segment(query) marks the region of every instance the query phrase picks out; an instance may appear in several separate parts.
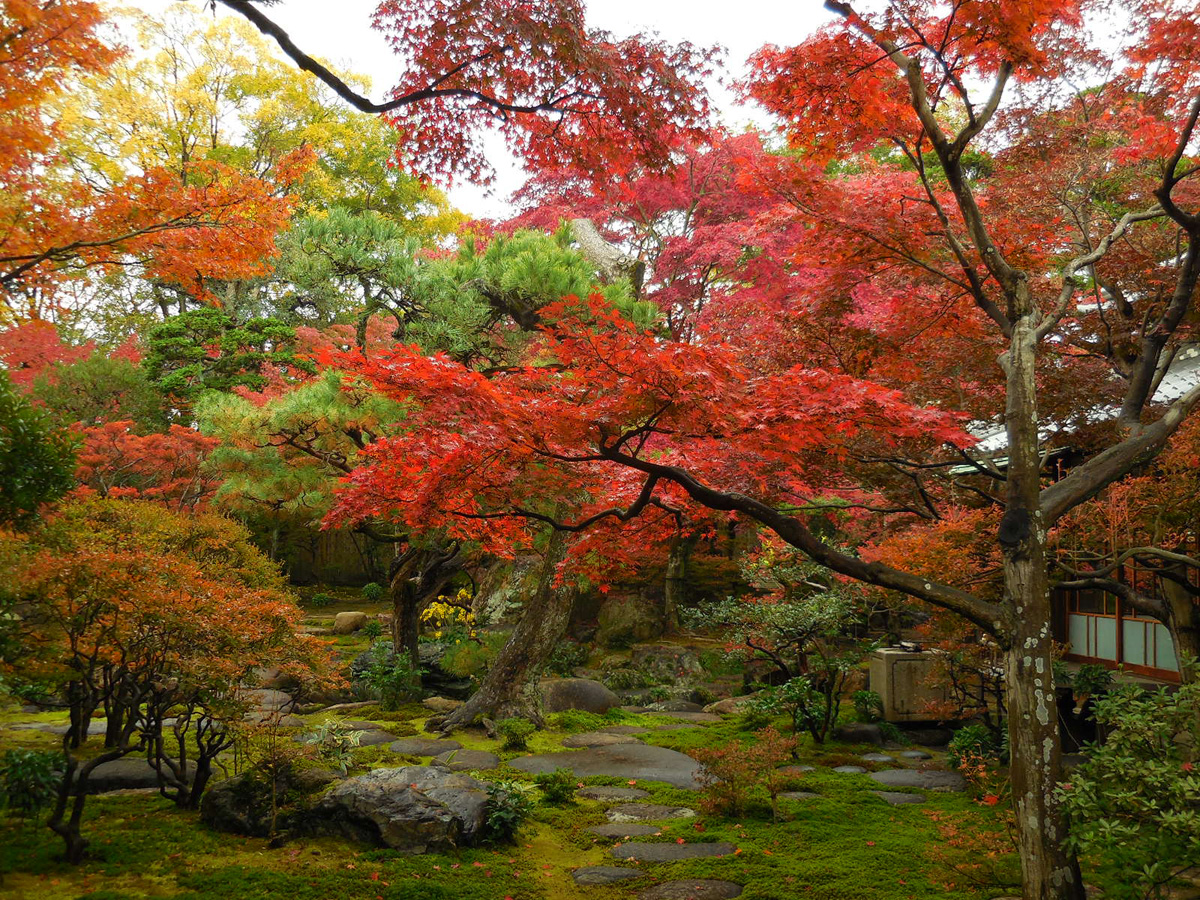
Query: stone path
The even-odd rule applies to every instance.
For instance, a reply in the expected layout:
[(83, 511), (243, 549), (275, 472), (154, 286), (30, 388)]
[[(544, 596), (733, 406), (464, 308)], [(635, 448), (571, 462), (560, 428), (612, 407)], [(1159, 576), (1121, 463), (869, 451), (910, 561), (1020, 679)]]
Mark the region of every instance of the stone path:
[(699, 779), (700, 767), (697, 762), (684, 754), (665, 748), (638, 743), (605, 746), (520, 757), (510, 761), (512, 767), (531, 773), (551, 772), (561, 768), (570, 768), (578, 778), (594, 776), (611, 776), (636, 780), (661, 781), (686, 789), (697, 790), (701, 785)]

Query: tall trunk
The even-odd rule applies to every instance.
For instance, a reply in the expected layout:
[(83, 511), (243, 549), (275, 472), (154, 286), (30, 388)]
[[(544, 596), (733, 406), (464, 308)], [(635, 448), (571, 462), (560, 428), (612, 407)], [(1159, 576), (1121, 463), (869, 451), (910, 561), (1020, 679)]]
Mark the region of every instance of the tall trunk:
[[(1200, 660), (1200, 598), (1196, 598), (1182, 586), (1166, 578), (1160, 579), (1166, 604), (1169, 621), (1163, 622), (1167, 626), (1173, 640), (1177, 659), (1182, 663), (1185, 658)], [(1181, 665), (1180, 672), (1182, 683), (1188, 683), (1199, 677), (1195, 666), (1186, 668)]]
[(998, 536), (1004, 556), (1005, 614), (1009, 619), (998, 627), (1005, 652), (1011, 762), (1010, 769), (1025, 900), (1082, 900), (1084, 893), (1077, 859), (1063, 848), (1067, 823), (1053, 794), (1061, 776), (1061, 748), (1052, 672), (1051, 606), (1045, 554), (1046, 527), (1040, 511), (1040, 457), (1036, 385), (1036, 310), (1023, 279), (1015, 289), (1014, 306), (1017, 311), (1009, 351), (1002, 360), (1007, 376), (1006, 424), (1009, 447), (1006, 506)]
[(668, 557), (664, 581), (664, 633), (668, 635), (676, 633), (679, 628), (679, 609), (686, 596), (686, 575), (688, 562), (696, 540), (694, 537), (684, 537), (677, 534), (671, 540), (668, 550)]
[(430, 725), (443, 731), (471, 724), (484, 717), (496, 719), (519, 716), (530, 719), (540, 726), (543, 720), (537, 681), (545, 663), (566, 632), (575, 597), (575, 590), (567, 586), (556, 586), (556, 568), (565, 556), (565, 539), (558, 531), (551, 534), (535, 594), (526, 603), (522, 617), (510, 638), (501, 650), (479, 689), (464, 705), (439, 722), (430, 721)]
[(420, 629), (418, 593), (409, 572), (402, 567), (391, 577), (390, 590), (393, 608), (392, 634), (395, 651), (406, 653), (414, 666), (418, 663), (419, 633)]

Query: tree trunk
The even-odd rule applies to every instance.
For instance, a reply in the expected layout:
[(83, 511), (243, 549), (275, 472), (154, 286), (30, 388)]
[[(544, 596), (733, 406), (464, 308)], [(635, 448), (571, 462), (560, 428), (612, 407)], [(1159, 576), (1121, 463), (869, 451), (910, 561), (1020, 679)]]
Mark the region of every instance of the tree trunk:
[(557, 531), (551, 534), (535, 594), (526, 602), (522, 617), (509, 640), (501, 650), (479, 689), (465, 704), (439, 723), (431, 722), (434, 727), (444, 732), (472, 724), (483, 717), (498, 719), (520, 716), (542, 725), (543, 719), (537, 681), (547, 659), (564, 637), (576, 594), (573, 587), (555, 585), (557, 566), (565, 556), (565, 538)]
[(1169, 621), (1164, 622), (1168, 629), (1174, 642), (1176, 657), (1180, 664), (1180, 679), (1185, 684), (1195, 680), (1198, 676), (1196, 666), (1186, 667), (1182, 664), (1185, 659), (1200, 660), (1200, 601), (1182, 586), (1166, 578), (1160, 578), (1161, 584)]
[(418, 653), (420, 622), (416, 590), (409, 573), (403, 566), (391, 577), (390, 590), (393, 608), (392, 635), (395, 652), (407, 654), (412, 664), (416, 666), (419, 658)]
[(1004, 609), (1007, 620), (997, 628), (1005, 653), (1011, 763), (1010, 772), (1025, 900), (1083, 900), (1084, 894), (1077, 858), (1063, 848), (1067, 824), (1054, 795), (1061, 773), (1061, 746), (1052, 671), (1052, 615), (1045, 552), (1046, 528), (1040, 508), (1041, 468), (1036, 386), (1037, 312), (1023, 278), (1016, 284), (1014, 308), (1022, 314), (1015, 320), (1009, 350), (1001, 360), (1007, 376), (1006, 419), (1010, 455), (1006, 483), (1006, 511), (997, 534), (1004, 556)]
[(664, 581), (664, 634), (669, 635), (676, 633), (679, 629), (679, 609), (686, 596), (686, 575), (688, 562), (696, 540), (693, 536), (686, 538), (680, 535), (675, 535), (669, 544), (668, 557)]

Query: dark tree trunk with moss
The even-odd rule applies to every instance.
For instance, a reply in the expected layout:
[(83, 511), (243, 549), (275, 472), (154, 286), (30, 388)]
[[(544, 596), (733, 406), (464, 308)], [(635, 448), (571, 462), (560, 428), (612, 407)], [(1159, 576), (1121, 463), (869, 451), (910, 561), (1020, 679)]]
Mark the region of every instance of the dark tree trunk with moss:
[(389, 585), (393, 608), (392, 635), (395, 652), (407, 654), (415, 667), (418, 662), (420, 616), (426, 607), (461, 569), (461, 557), (459, 544), (429, 548), (411, 547), (394, 557), (389, 571)]
[(447, 731), (472, 724), (483, 718), (500, 719), (518, 716), (529, 719), (539, 725), (544, 724), (537, 682), (546, 661), (565, 635), (576, 594), (574, 587), (555, 584), (557, 566), (565, 557), (565, 538), (557, 531), (551, 534), (534, 595), (526, 601), (522, 618), (488, 672), (479, 690), (461, 707), (439, 722), (430, 721), (431, 730)]
[(696, 542), (696, 538), (677, 535), (672, 538), (668, 548), (668, 557), (664, 581), (664, 604), (663, 613), (664, 633), (668, 635), (678, 632), (680, 625), (679, 611), (686, 598), (687, 592), (687, 570), (690, 557)]

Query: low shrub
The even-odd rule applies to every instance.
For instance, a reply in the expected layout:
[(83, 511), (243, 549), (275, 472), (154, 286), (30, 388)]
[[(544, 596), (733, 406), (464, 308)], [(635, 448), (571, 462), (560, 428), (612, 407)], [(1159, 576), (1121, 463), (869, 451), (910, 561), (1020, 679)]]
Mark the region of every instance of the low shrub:
[(568, 640), (561, 643), (551, 654), (545, 665), (545, 671), (550, 674), (566, 677), (572, 677), (577, 667), (583, 666), (587, 663), (589, 655), (587, 647), (577, 642)]
[(385, 590), (383, 586), (378, 583), (372, 582), (363, 586), (360, 593), (365, 600), (372, 603), (378, 602), (385, 596)]
[(519, 782), (503, 780), (490, 783), (488, 787), (488, 802), (483, 836), (486, 841), (497, 842), (512, 842), (522, 823), (529, 817), (533, 809), (532, 786)]
[(534, 777), (534, 783), (541, 789), (544, 802), (551, 805), (562, 805), (573, 802), (578, 783), (572, 769), (557, 769), (552, 772), (540, 773)]
[(514, 717), (501, 720), (496, 723), (496, 728), (502, 739), (502, 749), (510, 751), (524, 751), (528, 749), (528, 739), (536, 730), (536, 726), (528, 720), (522, 718)]
[(421, 669), (413, 665), (408, 655), (395, 653), (390, 641), (377, 641), (371, 650), (369, 660), (361, 675), (362, 680), (379, 699), (380, 707), (385, 710), (395, 710), (405, 702), (421, 698)]
[(747, 814), (751, 793), (759, 789), (764, 790), (769, 798), (773, 817), (778, 817), (777, 799), (786, 778), (777, 769), (790, 758), (796, 746), (795, 738), (782, 736), (776, 729), (768, 727), (758, 732), (754, 742), (734, 741), (723, 746), (712, 748), (697, 748), (689, 752), (703, 765), (701, 805), (706, 812), (740, 818)]
[(979, 761), (1007, 762), (1008, 755), (1007, 734), (1002, 732), (1002, 737), (998, 739), (993, 731), (983, 724), (963, 726), (955, 732), (948, 745), (948, 760), (952, 766), (960, 769), (966, 765), (973, 765)]
[(384, 628), (381, 622), (375, 619), (372, 619), (367, 621), (362, 630), (365, 637), (372, 641), (379, 639), (384, 633)]
[(308, 601), (308, 605), (315, 608), (323, 608), (328, 607), (334, 604), (336, 600), (332, 595), (322, 592), (311, 595)]
[(319, 758), (328, 764), (335, 765), (344, 776), (354, 762), (353, 751), (360, 746), (361, 737), (363, 732), (348, 725), (343, 720), (330, 719), (318, 726), (316, 730), (304, 736), (305, 742), (314, 747)]
[(7, 751), (0, 758), (0, 806), (14, 811), (23, 818), (35, 815), (55, 798), (61, 781), (64, 763), (60, 752), (15, 749)]

